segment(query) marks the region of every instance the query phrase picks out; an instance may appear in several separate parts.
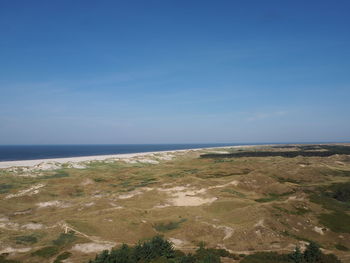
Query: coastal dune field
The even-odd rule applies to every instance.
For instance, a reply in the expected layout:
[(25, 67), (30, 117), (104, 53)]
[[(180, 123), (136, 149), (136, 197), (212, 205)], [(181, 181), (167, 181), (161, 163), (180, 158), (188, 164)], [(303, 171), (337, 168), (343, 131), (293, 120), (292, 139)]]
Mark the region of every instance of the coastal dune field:
[(239, 262), (246, 255), (261, 251), (292, 252), (297, 245), (303, 249), (311, 240), (319, 244), (324, 253), (333, 253), (344, 262), (350, 262), (350, 144), (345, 144), (328, 145), (280, 145), (223, 147), (210, 149), (184, 150), (108, 156), (72, 158), (32, 161), (1, 162), (0, 167), (0, 254), (5, 253), (6, 258), (26, 262), (86, 262), (100, 252), (125, 243), (131, 245), (156, 235), (162, 235), (174, 244), (175, 248), (187, 252), (193, 252), (202, 241), (207, 247), (220, 248), (241, 256), (236, 259), (225, 259), (225, 262)]

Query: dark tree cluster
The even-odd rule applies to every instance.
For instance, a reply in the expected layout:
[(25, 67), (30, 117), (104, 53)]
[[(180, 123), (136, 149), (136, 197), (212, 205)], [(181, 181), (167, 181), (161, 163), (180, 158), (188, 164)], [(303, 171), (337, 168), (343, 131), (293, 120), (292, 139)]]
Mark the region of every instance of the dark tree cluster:
[[(201, 155), (201, 158), (228, 158), (251, 157), (276, 157), (278, 156), (288, 158), (293, 158), (298, 156), (309, 157), (328, 157), (337, 154), (350, 154), (350, 146), (326, 145), (321, 146), (317, 146), (317, 150), (314, 148), (309, 148), (312, 146), (305, 146), (297, 147), (300, 149), (293, 151), (288, 150), (286, 151), (265, 151), (261, 150), (255, 151), (240, 151), (231, 153), (223, 154), (210, 153)], [(282, 149), (282, 147), (277, 147)]]
[(174, 250), (172, 243), (171, 243), (160, 236), (156, 236), (151, 239), (142, 243), (140, 243), (134, 246), (129, 246), (125, 244), (119, 247), (110, 251), (104, 251), (96, 256), (94, 260), (90, 260), (89, 263), (220, 263), (220, 256), (227, 255), (225, 256), (230, 256), (229, 252), (222, 250), (208, 249), (203, 246), (199, 247), (195, 254), (186, 254), (178, 250)]
[(322, 253), (322, 252), (317, 244), (312, 241), (307, 247), (303, 254), (298, 246), (293, 253), (289, 254), (279, 254), (275, 252), (259, 252), (248, 256), (243, 259), (240, 263), (262, 263), (260, 262), (269, 263), (342, 263), (335, 255), (331, 254), (326, 254)]
[[(160, 236), (157, 236), (149, 240), (134, 246), (123, 245), (110, 251), (104, 251), (96, 256), (94, 260), (90, 260), (89, 263), (221, 263), (221, 258), (223, 257), (232, 258), (237, 260), (241, 258), (223, 249), (215, 249), (205, 248), (203, 244), (201, 244), (194, 254), (186, 254), (178, 250), (175, 250), (170, 242), (164, 239)], [(279, 254), (275, 252), (259, 252), (245, 257), (240, 261), (243, 263), (299, 263), (342, 263), (332, 254), (323, 254), (316, 243), (311, 242), (302, 254), (298, 246), (292, 254)]]

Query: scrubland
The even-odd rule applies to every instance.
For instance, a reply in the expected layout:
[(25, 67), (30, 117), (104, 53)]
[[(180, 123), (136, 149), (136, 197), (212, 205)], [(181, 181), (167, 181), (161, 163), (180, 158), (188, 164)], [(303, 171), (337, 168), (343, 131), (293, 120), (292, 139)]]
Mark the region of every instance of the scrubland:
[[(95, 161), (87, 161), (73, 165), (65, 163), (32, 167), (15, 167), (0, 169), (0, 253), (6, 253), (6, 258), (23, 262), (86, 262), (103, 250), (124, 244), (135, 245), (138, 241), (161, 235), (173, 243), (174, 247), (187, 253), (193, 251), (204, 242), (207, 247), (223, 249), (237, 255), (246, 255), (258, 252), (292, 252), (297, 244), (302, 249), (311, 241), (316, 242), (325, 253), (333, 253), (344, 262), (350, 262), (350, 145), (303, 145), (234, 147), (158, 153), (124, 159), (117, 158)], [(240, 259), (229, 258), (224, 262), (238, 262)]]

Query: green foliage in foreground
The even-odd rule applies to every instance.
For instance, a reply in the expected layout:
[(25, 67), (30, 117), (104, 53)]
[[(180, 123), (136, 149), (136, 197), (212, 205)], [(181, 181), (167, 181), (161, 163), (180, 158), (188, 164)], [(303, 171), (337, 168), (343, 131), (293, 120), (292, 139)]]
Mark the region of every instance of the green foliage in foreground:
[(90, 260), (89, 263), (136, 263), (140, 262), (145, 263), (205, 263), (220, 263), (220, 256), (224, 255), (229, 256), (231, 254), (223, 250), (207, 249), (202, 246), (198, 249), (194, 255), (188, 254), (187, 255), (180, 251), (174, 249), (172, 243), (157, 235), (156, 237), (132, 247), (125, 244), (118, 248), (108, 251), (104, 251), (96, 256), (95, 260)]
[(18, 261), (14, 260), (6, 259), (7, 255), (6, 253), (1, 255), (0, 256), (0, 263), (21, 263)]
[(323, 254), (316, 243), (311, 242), (303, 253), (300, 250), (298, 246), (293, 253), (289, 254), (279, 254), (275, 252), (260, 252), (250, 255), (246, 256), (240, 263), (262, 263), (260, 262), (269, 263), (342, 263), (335, 255), (331, 254)]
[[(221, 263), (221, 257), (234, 258), (232, 259), (238, 260), (239, 256), (230, 253), (223, 249), (206, 249), (203, 244), (196, 250), (195, 254), (186, 254), (178, 250), (174, 249), (172, 244), (168, 241), (159, 236), (157, 236), (149, 240), (132, 247), (124, 244), (118, 248), (108, 251), (106, 250), (96, 256), (94, 260), (90, 260), (89, 263)], [(260, 252), (246, 256), (241, 262), (244, 263), (306, 263), (342, 263), (332, 254), (323, 254), (316, 243), (311, 242), (302, 254), (298, 246), (292, 254), (279, 254), (275, 252)]]

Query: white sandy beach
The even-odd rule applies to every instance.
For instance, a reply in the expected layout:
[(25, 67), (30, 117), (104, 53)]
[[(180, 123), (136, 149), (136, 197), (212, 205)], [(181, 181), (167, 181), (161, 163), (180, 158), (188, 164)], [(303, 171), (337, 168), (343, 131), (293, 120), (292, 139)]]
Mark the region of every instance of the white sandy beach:
[(255, 145), (240, 145), (242, 146), (236, 145), (238, 146), (225, 146), (205, 148), (183, 149), (179, 150), (159, 151), (149, 152), (145, 152), (122, 154), (104, 155), (84, 156), (76, 157), (58, 158), (44, 159), (26, 160), (6, 161), (0, 162), (0, 169), (4, 169), (14, 167), (35, 167), (39, 165), (48, 164), (52, 164), (56, 163), (61, 165), (67, 163), (79, 163), (91, 161), (101, 161), (111, 159), (126, 159), (138, 157), (144, 157), (155, 154), (170, 154), (182, 152), (206, 150), (227, 148), (248, 147), (252, 147)]

